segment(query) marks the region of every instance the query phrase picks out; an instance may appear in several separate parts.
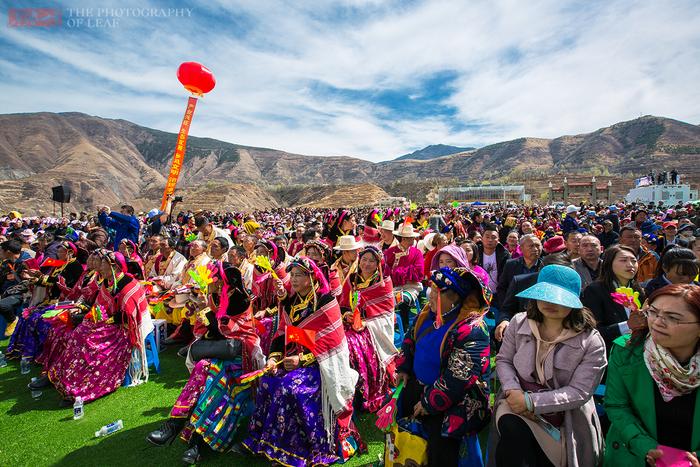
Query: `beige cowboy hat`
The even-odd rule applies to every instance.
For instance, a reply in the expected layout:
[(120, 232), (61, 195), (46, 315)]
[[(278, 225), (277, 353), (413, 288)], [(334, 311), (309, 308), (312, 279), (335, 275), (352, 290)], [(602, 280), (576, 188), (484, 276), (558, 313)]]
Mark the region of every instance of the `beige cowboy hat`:
[(395, 225), (393, 221), (389, 220), (384, 220), (381, 224), (380, 229), (392, 231), (393, 232), (395, 228)]
[(175, 309), (184, 307), (191, 297), (191, 294), (177, 294), (168, 302), (168, 306)]
[(25, 242), (30, 244), (35, 242), (36, 241), (36, 237), (34, 233), (31, 229), (24, 229), (19, 235)]
[(358, 242), (357, 242), (354, 236), (350, 235), (345, 235), (338, 238), (337, 244), (334, 248), (334, 250), (345, 251), (359, 250), (363, 246)]
[(399, 229), (393, 232), (395, 236), (407, 238), (415, 238), (420, 236), (420, 234), (416, 232), (411, 224), (402, 224)]

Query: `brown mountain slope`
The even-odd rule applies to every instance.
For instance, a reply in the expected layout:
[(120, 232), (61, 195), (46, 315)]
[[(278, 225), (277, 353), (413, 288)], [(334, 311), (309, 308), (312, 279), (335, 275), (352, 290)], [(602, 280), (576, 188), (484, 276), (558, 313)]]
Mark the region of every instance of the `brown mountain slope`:
[(311, 207), (353, 207), (377, 204), (381, 200), (389, 197), (386, 191), (373, 184), (365, 183), (354, 185), (331, 185), (310, 187), (305, 185), (299, 185), (287, 187), (280, 187), (274, 190), (274, 194), (284, 205)]
[[(599, 129), (591, 133), (549, 139), (522, 138), (430, 160), (406, 160), (375, 163), (349, 157), (304, 156), (271, 149), (242, 146), (213, 139), (190, 136), (179, 188), (198, 202), (198, 197), (213, 207), (217, 203), (234, 208), (265, 207), (294, 203), (309, 204), (346, 202), (330, 195), (328, 189), (315, 188), (310, 185), (351, 185), (374, 183), (385, 189), (433, 180), (443, 183), (544, 179), (553, 174), (585, 174), (606, 172), (613, 176), (624, 174), (642, 175), (649, 170), (676, 167), (693, 181), (700, 181), (700, 127), (667, 118), (647, 116)], [(73, 190), (72, 209), (92, 209), (95, 204), (117, 204), (124, 201), (132, 202), (140, 209), (154, 207), (164, 184), (177, 135), (140, 126), (124, 120), (112, 120), (77, 113), (0, 114), (0, 209), (50, 210), (50, 186), (67, 183)], [(299, 185), (309, 192), (286, 200), (277, 197), (268, 189)], [(404, 194), (389, 190), (393, 196)], [(205, 189), (207, 182), (217, 182)]]
[[(0, 185), (0, 205), (34, 209), (48, 204), (44, 201), (50, 198), (51, 186), (69, 182), (74, 192), (74, 198), (80, 206), (92, 205), (96, 203), (115, 204), (121, 200), (138, 198), (143, 190), (153, 186), (162, 186), (165, 181), (161, 173), (148, 165), (130, 142), (114, 130), (114, 125), (111, 121), (84, 116), (92, 119), (89, 132), (59, 114), (33, 114), (31, 118), (19, 118), (11, 116), (0, 116), (0, 163), (4, 180)], [(12, 194), (21, 193), (19, 197)]]

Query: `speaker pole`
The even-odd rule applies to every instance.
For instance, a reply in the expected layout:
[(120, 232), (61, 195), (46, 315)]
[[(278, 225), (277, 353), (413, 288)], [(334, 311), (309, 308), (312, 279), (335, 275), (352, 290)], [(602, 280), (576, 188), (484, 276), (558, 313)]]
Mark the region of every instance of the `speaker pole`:
[(64, 203), (62, 202), (60, 203), (61, 209), (61, 216), (63, 219), (64, 215)]
[(53, 215), (54, 219), (56, 215), (56, 211), (55, 200), (53, 200)]

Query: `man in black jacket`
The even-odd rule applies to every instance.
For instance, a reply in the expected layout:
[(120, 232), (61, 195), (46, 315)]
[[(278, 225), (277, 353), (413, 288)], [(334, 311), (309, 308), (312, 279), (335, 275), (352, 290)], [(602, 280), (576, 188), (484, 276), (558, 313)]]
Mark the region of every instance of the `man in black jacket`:
[(616, 205), (612, 205), (608, 207), (608, 213), (605, 217), (605, 220), (609, 220), (612, 224), (612, 230), (616, 233), (620, 234), (620, 218), (618, 213), (618, 209)]
[(499, 276), (497, 291), (492, 304), (496, 308), (500, 310), (503, 301), (509, 286), (514, 276), (538, 271), (541, 263), (542, 244), (538, 237), (532, 234), (526, 234), (519, 240), (521, 251), (523, 256), (515, 259), (509, 259), (505, 264), (502, 272)]
[(589, 285), (598, 278), (602, 264), (601, 253), (602, 253), (600, 240), (594, 234), (587, 234), (582, 236), (579, 246), (580, 257), (573, 260), (572, 263), (574, 268), (581, 277), (581, 292)]
[(619, 235), (614, 229), (612, 220), (605, 220), (603, 223), (603, 232), (597, 235), (604, 250), (610, 246), (619, 242)]
[(499, 276), (504, 271), (505, 263), (510, 257), (510, 253), (499, 242), (498, 227), (494, 224), (487, 224), (482, 235), (482, 241), (478, 248), (478, 264), (489, 274), (489, 289), (496, 294)]

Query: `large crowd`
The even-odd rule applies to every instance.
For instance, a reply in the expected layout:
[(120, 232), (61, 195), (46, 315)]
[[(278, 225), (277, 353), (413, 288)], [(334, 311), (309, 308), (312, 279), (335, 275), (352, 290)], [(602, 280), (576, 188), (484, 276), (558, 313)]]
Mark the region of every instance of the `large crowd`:
[(125, 385), (147, 384), (156, 326), (167, 327), (166, 345), (175, 347), (188, 380), (177, 399), (173, 404), (161, 427), (146, 436), (149, 443), (164, 447), (179, 437), (187, 443), (182, 459), (190, 465), (200, 461), (205, 450), (264, 457), (276, 465), (301, 467), (341, 463), (368, 449), (355, 423), (359, 413), (377, 414), (378, 425), (387, 431), (386, 465), (485, 466), (700, 465), (700, 403), (697, 399), (700, 382), (700, 284), (700, 203), (665, 207), (635, 204), (547, 206), (458, 204), (426, 207), (411, 204), (387, 209), (279, 209), (249, 212), (180, 211), (169, 198), (165, 212), (135, 213), (131, 205), (64, 217), (24, 216), (15, 211), (0, 219), (0, 314), (6, 323), (7, 359), (40, 366), (43, 373), (28, 385), (34, 390), (53, 386), (67, 407), (104, 397)]

